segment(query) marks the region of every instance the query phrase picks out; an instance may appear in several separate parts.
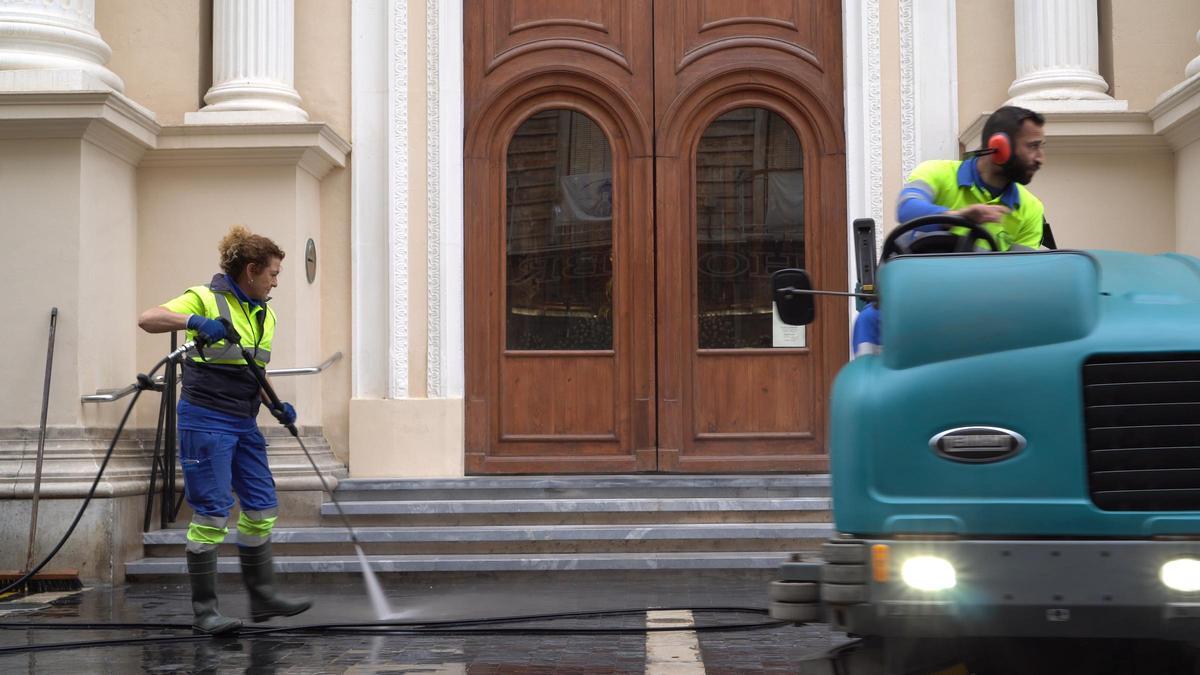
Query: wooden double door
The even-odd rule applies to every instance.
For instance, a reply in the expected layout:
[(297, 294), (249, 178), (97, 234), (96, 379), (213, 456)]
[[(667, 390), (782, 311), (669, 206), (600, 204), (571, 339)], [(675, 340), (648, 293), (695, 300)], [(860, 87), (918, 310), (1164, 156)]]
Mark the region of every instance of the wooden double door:
[(819, 321), (805, 330), (782, 326), (771, 309), (770, 274), (781, 267), (806, 267), (819, 288), (844, 289), (848, 279), (840, 3), (833, 0), (470, 0), (465, 13), (466, 460), (468, 473), (756, 472), (826, 470), (826, 400), (833, 375), (847, 357), (847, 308), (844, 299), (819, 298)]

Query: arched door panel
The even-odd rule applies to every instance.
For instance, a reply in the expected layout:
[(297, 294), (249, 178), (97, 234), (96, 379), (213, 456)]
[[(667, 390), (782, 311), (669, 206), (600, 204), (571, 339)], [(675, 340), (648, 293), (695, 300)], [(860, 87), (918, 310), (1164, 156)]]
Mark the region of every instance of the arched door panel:
[(769, 312), (768, 274), (780, 266), (803, 265), (823, 288), (843, 288), (847, 277), (840, 3), (833, 0), (480, 0), (465, 5), (466, 165), (465, 187), (467, 468), (470, 473), (825, 471), (825, 395), (836, 369), (847, 357), (846, 302), (820, 298), (822, 320), (804, 332), (781, 331)]

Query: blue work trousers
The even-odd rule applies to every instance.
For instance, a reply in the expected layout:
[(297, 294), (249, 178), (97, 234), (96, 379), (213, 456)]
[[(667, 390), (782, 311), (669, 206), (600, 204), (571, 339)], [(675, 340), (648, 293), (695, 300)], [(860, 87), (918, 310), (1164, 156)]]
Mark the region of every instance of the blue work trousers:
[(264, 511), (278, 507), (275, 484), (269, 468), (265, 439), (258, 429), (241, 434), (180, 429), (180, 457), (185, 486), (185, 498), (196, 514), (217, 517), (228, 517), (234, 503), (231, 492), (236, 492), (242, 511)]

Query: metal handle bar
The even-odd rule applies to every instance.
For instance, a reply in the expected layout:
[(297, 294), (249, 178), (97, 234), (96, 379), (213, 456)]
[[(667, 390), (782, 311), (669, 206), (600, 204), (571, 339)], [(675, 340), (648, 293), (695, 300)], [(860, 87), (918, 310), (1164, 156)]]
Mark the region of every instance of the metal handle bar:
[[(267, 374), (273, 377), (294, 376), (320, 373), (342, 358), (343, 354), (339, 350), (319, 365), (314, 367), (303, 367), (268, 370)], [(98, 389), (95, 394), (81, 396), (81, 401), (85, 403), (94, 402), (110, 402), (118, 400), (132, 393), (137, 390), (137, 384), (132, 384), (120, 389)], [(159, 375), (154, 378), (154, 384), (162, 384), (165, 376)]]

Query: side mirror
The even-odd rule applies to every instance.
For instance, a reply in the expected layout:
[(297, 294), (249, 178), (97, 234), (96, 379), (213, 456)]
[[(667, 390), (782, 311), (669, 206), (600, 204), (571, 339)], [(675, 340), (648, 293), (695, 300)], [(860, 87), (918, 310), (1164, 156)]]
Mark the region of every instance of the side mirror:
[(780, 318), (786, 325), (809, 325), (815, 320), (815, 305), (812, 294), (805, 291), (811, 291), (811, 281), (806, 271), (802, 269), (783, 269), (772, 273), (773, 302)]

